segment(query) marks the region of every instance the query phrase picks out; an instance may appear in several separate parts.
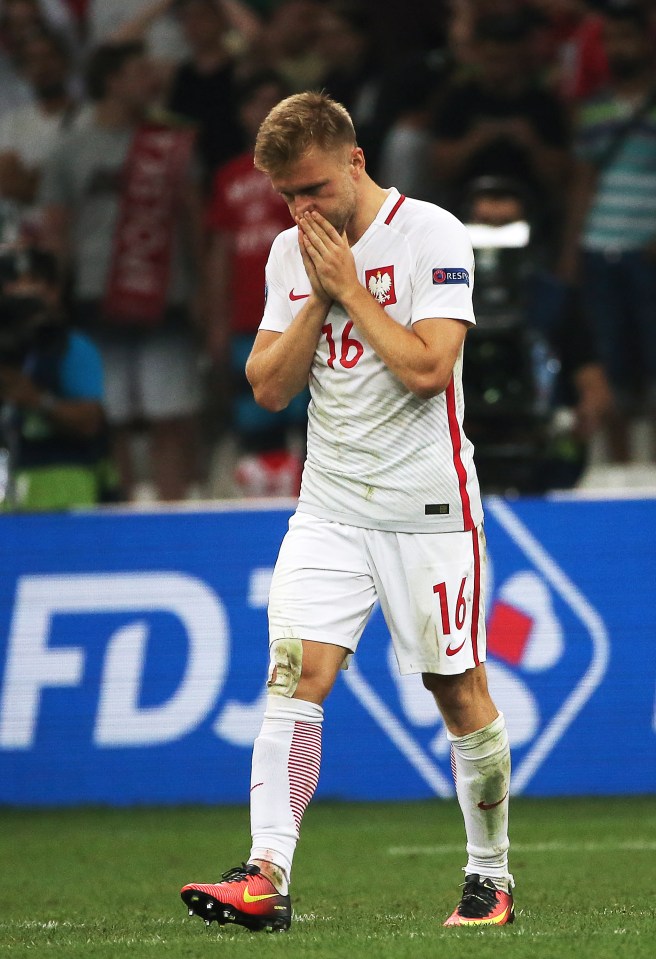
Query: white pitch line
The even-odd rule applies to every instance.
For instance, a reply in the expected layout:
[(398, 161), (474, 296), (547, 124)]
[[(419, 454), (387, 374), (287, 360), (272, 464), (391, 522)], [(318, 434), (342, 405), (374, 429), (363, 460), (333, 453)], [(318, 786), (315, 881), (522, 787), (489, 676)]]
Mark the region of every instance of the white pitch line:
[[(610, 840), (606, 842), (592, 841), (588, 842), (572, 842), (558, 841), (538, 843), (511, 843), (511, 851), (517, 853), (570, 852), (577, 852), (645, 851), (649, 852), (656, 851), (656, 841), (648, 840), (616, 841)], [(387, 851), (390, 856), (408, 856), (419, 855), (436, 856), (462, 852), (465, 843), (451, 844), (416, 846), (397, 846), (389, 847)]]

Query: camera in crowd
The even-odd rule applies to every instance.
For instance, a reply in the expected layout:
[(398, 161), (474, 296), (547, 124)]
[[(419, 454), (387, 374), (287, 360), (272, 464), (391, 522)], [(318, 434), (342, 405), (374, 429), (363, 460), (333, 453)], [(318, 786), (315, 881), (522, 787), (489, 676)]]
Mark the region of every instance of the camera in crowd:
[(516, 492), (533, 493), (541, 490), (549, 448), (554, 393), (560, 366), (540, 328), (534, 321), (530, 290), (536, 273), (536, 240), (530, 199), (520, 184), (503, 177), (481, 177), (470, 184), (463, 213), (476, 256), (476, 283), (473, 300), (478, 323), (466, 340), (463, 380), (466, 402), (466, 432), (475, 445), (479, 479), (485, 492)]
[(21, 368), (30, 353), (48, 351), (56, 348), (61, 342), (64, 331), (63, 317), (58, 304), (58, 274), (56, 259), (48, 252), (32, 248), (0, 248), (0, 365)]

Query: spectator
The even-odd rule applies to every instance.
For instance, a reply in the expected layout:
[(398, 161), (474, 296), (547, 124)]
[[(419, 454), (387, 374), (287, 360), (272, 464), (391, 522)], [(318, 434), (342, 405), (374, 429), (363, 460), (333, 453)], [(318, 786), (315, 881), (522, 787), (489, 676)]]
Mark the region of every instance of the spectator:
[(50, 254), (34, 249), (4, 249), (0, 257), (0, 395), (3, 429), (0, 444), (9, 455), (9, 470), (0, 486), (1, 509), (8, 510), (50, 510), (93, 505), (108, 498), (112, 485), (107, 456), (107, 433), (102, 405), (103, 391), (102, 365), (99, 353), (89, 338), (68, 328), (61, 307), (56, 261)]
[(523, 17), (516, 16), (507, 18), (488, 18), (477, 21), (475, 35), (478, 72), (470, 79), (453, 82), (447, 90), (434, 127), (436, 138), (435, 155), (436, 173), (450, 195), (450, 205), (459, 207), (468, 182), (479, 176), (515, 177), (535, 196), (541, 198), (544, 226), (553, 228), (553, 212), (568, 165), (568, 127), (564, 108), (555, 95), (543, 88), (534, 74), (531, 62), (531, 22)]
[(607, 91), (582, 104), (577, 129), (576, 150), (578, 162), (572, 184), (561, 266), (562, 275), (569, 280), (580, 277), (583, 306), (598, 341), (600, 353), (615, 393), (618, 411), (608, 438), (612, 460), (624, 462), (630, 457), (629, 426), (631, 411), (646, 409), (652, 422), (656, 413), (656, 323), (653, 305), (656, 301), (656, 85), (654, 79), (653, 41), (649, 34), (647, 14), (640, 5), (625, 5), (609, 9), (604, 18), (604, 40), (611, 78)]
[(197, 451), (197, 413), (200, 402), (196, 345), (188, 307), (193, 287), (193, 266), (201, 261), (200, 201), (190, 162), (194, 136), (189, 129), (148, 122), (147, 112), (154, 93), (149, 66), (139, 43), (98, 48), (89, 65), (89, 92), (96, 102), (93, 120), (87, 127), (68, 133), (45, 165), (41, 193), (51, 245), (70, 257), (73, 279), (72, 295), (77, 318), (93, 335), (101, 350), (107, 377), (107, 413), (113, 432), (115, 453), (124, 490), (131, 496), (134, 486), (131, 437), (134, 424), (143, 424), (149, 440), (152, 476), (160, 500), (182, 499), (195, 475)]
[(323, 10), (320, 17), (317, 51), (326, 66), (320, 85), (331, 97), (344, 105), (351, 115), (358, 134), (358, 142), (364, 150), (373, 171), (384, 131), (376, 124), (382, 79), (381, 63), (377, 57), (369, 10), (357, 0), (332, 0)]
[(260, 53), (264, 61), (282, 77), (286, 87), (294, 92), (320, 87), (326, 67), (318, 49), (318, 45), (322, 7), (318, 0), (281, 0), (272, 11), (264, 33)]
[(172, 71), (189, 53), (179, 24), (172, 12), (173, 0), (89, 0), (86, 16), (86, 26), (87, 42), (90, 50), (110, 42), (128, 42), (139, 39), (144, 42), (148, 55), (165, 76), (170, 77)]
[(28, 85), (20, 75), (12, 58), (7, 50), (2, 44), (2, 37), (0, 33), (0, 119), (7, 113), (27, 103), (31, 102), (32, 96)]
[(72, 56), (76, 57), (79, 53), (79, 34), (72, 14), (64, 0), (0, 0), (0, 29), (5, 47), (12, 56), (17, 56), (24, 41), (34, 34), (44, 30), (57, 33), (63, 38)]
[(385, 77), (379, 102), (379, 113), (384, 110), (387, 117), (378, 160), (377, 177), (382, 184), (395, 186), (401, 193), (432, 202), (441, 201), (431, 156), (432, 141), (431, 121), (441, 102), (441, 93), (448, 81), (452, 66), (449, 55), (439, 48), (426, 53), (417, 54), (404, 60), (400, 66)]
[(545, 16), (547, 41), (545, 53), (552, 86), (566, 102), (574, 102), (598, 92), (608, 79), (608, 66), (602, 36), (603, 21), (601, 16), (590, 8), (586, 0), (532, 0), (533, 6)]
[(239, 88), (239, 115), (250, 149), (216, 171), (207, 221), (211, 234), (207, 268), (208, 301), (211, 305), (209, 351), (217, 364), (228, 361), (232, 390), (232, 425), (237, 438), (240, 457), (235, 474), (237, 489), (242, 495), (297, 495), (302, 462), (290, 448), (290, 429), (304, 433), (308, 397), (302, 397), (281, 414), (271, 413), (256, 405), (244, 371), (263, 313), (265, 268), (272, 241), (278, 234), (292, 225), (287, 205), (273, 190), (269, 178), (253, 166), (253, 152), (256, 134), (263, 120), (286, 92), (279, 77), (268, 70), (254, 75)]
[[(97, 40), (100, 36), (104, 42), (129, 42), (137, 40), (144, 42), (161, 78), (163, 90), (168, 90), (173, 76), (182, 61), (189, 57), (190, 49), (177, 13), (181, 5), (179, 0), (112, 0), (94, 5), (93, 33)], [(211, 0), (211, 5), (224, 18), (227, 28), (221, 39), (222, 52), (242, 56), (249, 50), (250, 46), (260, 38), (263, 28), (262, 18), (242, 0)]]
[(222, 9), (211, 0), (178, 0), (176, 7), (184, 36), (191, 52), (190, 58), (180, 65), (174, 77), (169, 100), (170, 109), (196, 123), (198, 128), (198, 146), (205, 173), (209, 175), (220, 165), (238, 154), (243, 149), (243, 141), (235, 109), (236, 64), (226, 45), (228, 21)]
[(39, 182), (42, 165), (52, 150), (61, 131), (84, 124), (89, 118), (89, 109), (82, 109), (71, 93), (69, 83), (71, 68), (69, 51), (56, 34), (40, 32), (31, 36), (22, 43), (20, 62), (23, 74), (29, 83), (33, 93), (33, 101), (8, 113), (0, 119), (0, 196), (4, 202), (5, 216), (4, 234), (6, 240), (10, 224), (17, 235), (25, 234), (37, 241), (40, 227), (37, 209), (34, 204)]
[(28, 84), (20, 75), (18, 68), (19, 51), (24, 40), (41, 31), (57, 29), (61, 24), (50, 24), (37, 0), (0, 0), (0, 117), (7, 112), (32, 101), (32, 95)]
[(476, 25), (479, 20), (497, 17), (505, 19), (518, 15), (531, 18), (532, 11), (527, 5), (527, 0), (448, 0), (447, 41), (454, 63), (466, 70), (477, 69), (479, 55), (476, 37)]
[[(473, 299), (479, 323), (466, 344), (464, 382), (469, 414), (467, 426), (476, 445), (482, 487), (489, 492), (514, 486), (520, 491), (533, 493), (574, 486), (588, 462), (589, 442), (606, 421), (613, 407), (611, 390), (578, 298), (573, 290), (558, 310), (545, 312), (542, 302), (545, 296), (543, 252), (531, 241), (531, 211), (525, 195), (513, 180), (486, 177), (472, 183), (465, 213), (477, 256), (477, 280)], [(476, 225), (485, 227), (479, 236)]]

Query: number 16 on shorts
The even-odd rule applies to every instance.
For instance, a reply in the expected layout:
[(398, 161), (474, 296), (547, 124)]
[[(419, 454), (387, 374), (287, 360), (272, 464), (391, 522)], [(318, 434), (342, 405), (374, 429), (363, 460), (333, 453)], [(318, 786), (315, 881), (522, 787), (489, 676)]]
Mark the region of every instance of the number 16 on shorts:
[[(402, 647), (408, 642), (407, 659), (403, 656), (398, 659), (404, 672), (422, 671), (443, 674), (457, 674), (484, 662), (486, 653), (484, 598), (485, 540), (482, 526), (470, 531), (422, 535), (414, 534), (405, 556), (406, 581), (410, 590), (410, 617), (405, 619), (402, 602), (393, 604), (393, 596), (399, 596), (392, 585), (392, 596), (387, 596), (389, 608), (394, 608), (395, 641)], [(402, 658), (413, 662), (413, 668), (404, 669)]]

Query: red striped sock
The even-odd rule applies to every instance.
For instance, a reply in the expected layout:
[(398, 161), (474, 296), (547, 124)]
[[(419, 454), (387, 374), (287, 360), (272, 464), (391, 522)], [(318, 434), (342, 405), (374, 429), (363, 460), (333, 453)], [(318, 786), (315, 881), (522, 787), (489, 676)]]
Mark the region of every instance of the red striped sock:
[(281, 892), (285, 894), (303, 816), (317, 786), (320, 771), (323, 710), (320, 705), (300, 700), (293, 700), (270, 694), (261, 730), (254, 744), (251, 785), (251, 817), (252, 845), (249, 861), (263, 861), (273, 863), (283, 878)]

